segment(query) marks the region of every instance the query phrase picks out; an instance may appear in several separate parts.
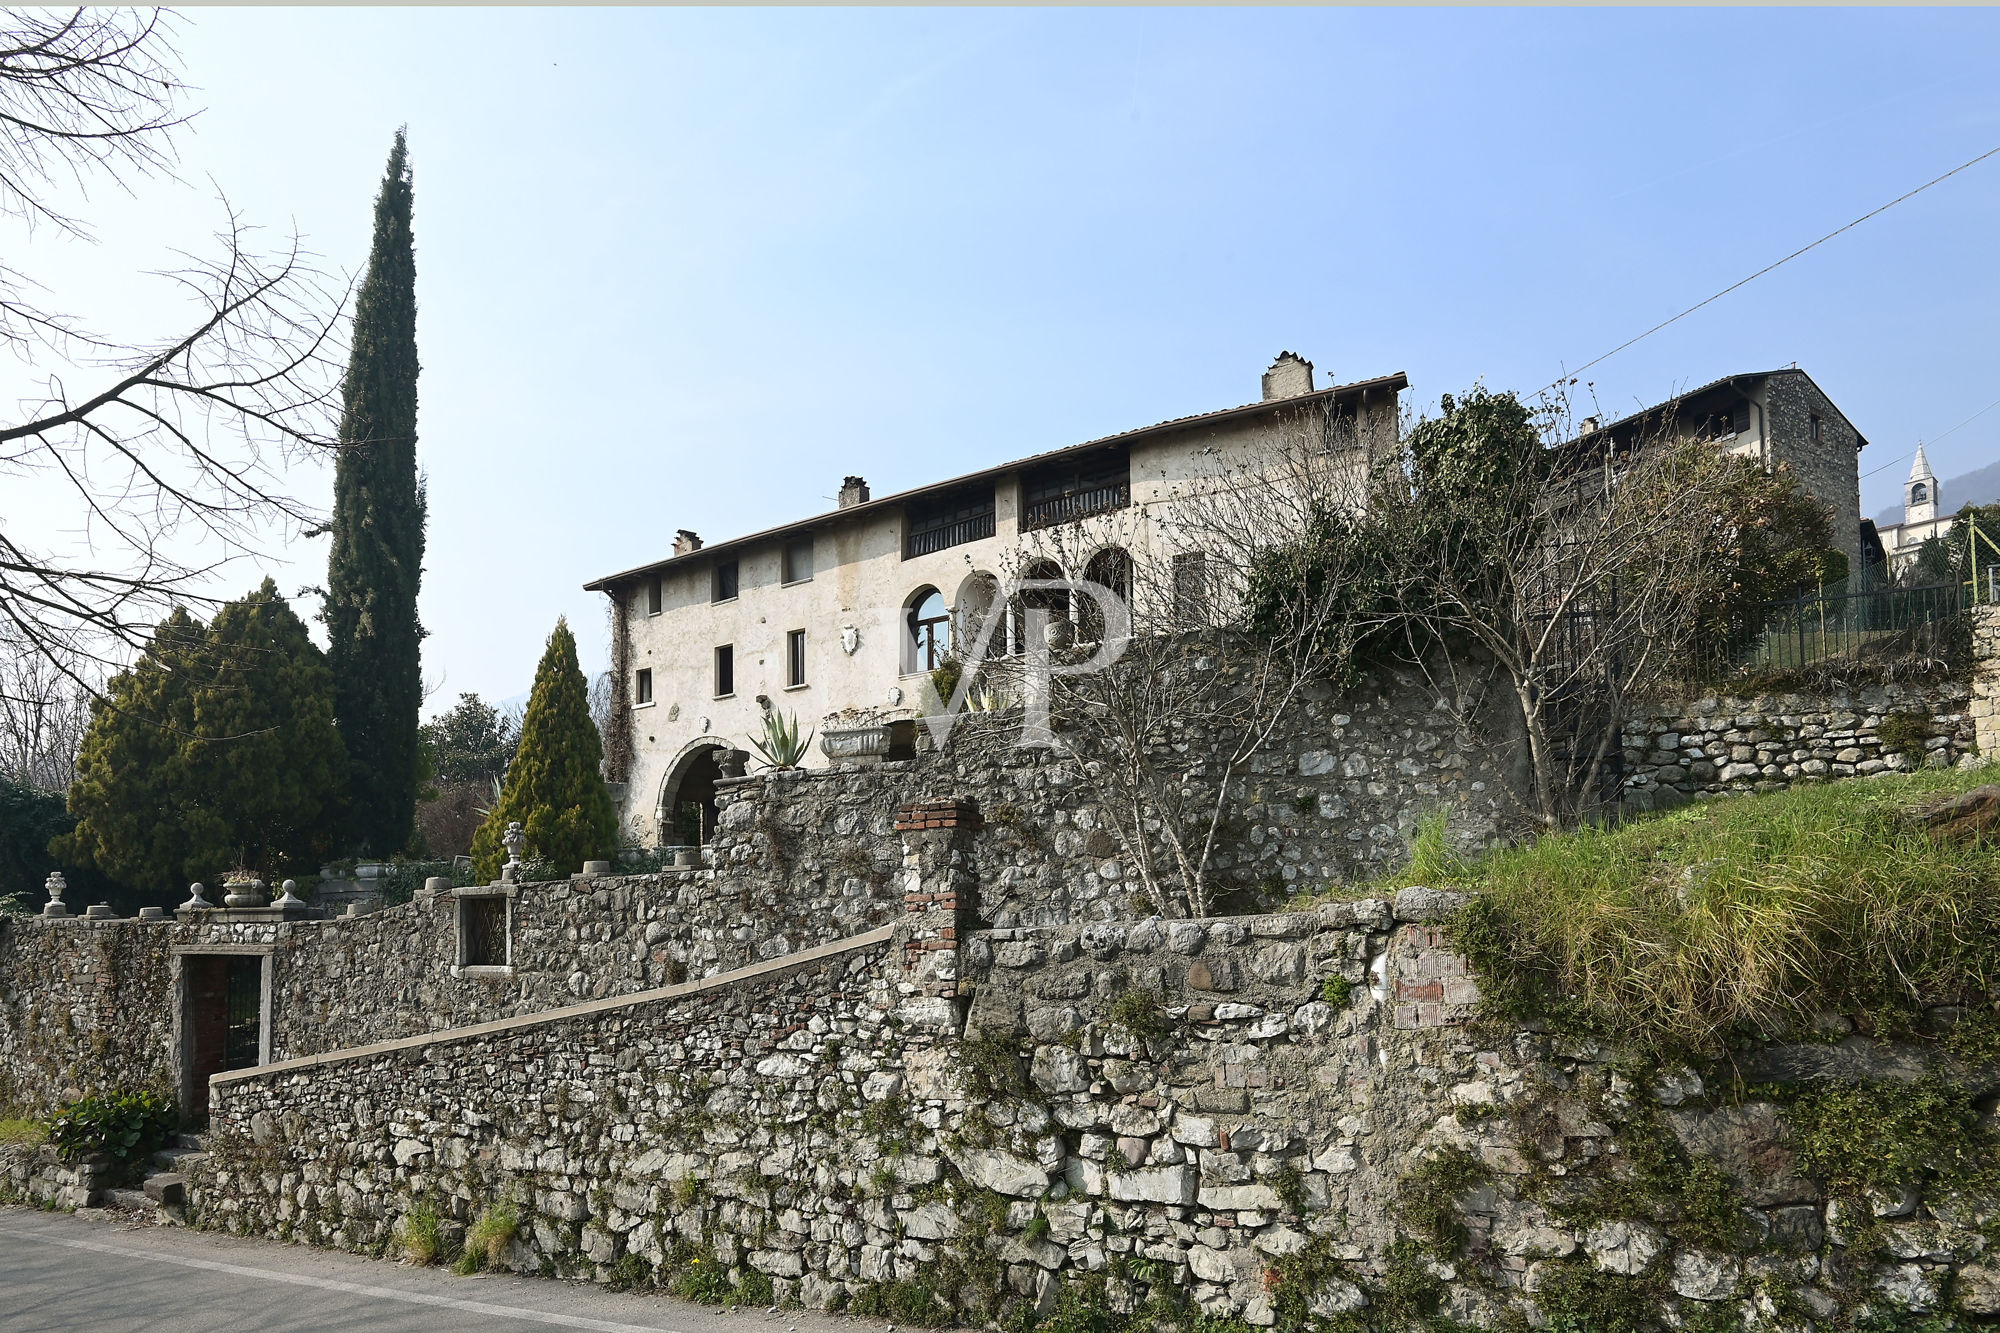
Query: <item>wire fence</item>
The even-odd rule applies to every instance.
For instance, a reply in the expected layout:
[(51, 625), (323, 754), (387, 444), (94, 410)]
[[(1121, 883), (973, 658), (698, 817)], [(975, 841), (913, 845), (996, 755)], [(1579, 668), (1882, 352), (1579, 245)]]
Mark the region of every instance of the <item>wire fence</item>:
[(1963, 633), (1963, 614), (1975, 599), (1970, 584), (1953, 582), (1922, 587), (1886, 588), (1854, 593), (1816, 593), (1764, 605), (1758, 628), (1706, 654), (1703, 675), (1711, 679), (1769, 671), (1791, 671), (1837, 662), (1863, 664), (1948, 659)]

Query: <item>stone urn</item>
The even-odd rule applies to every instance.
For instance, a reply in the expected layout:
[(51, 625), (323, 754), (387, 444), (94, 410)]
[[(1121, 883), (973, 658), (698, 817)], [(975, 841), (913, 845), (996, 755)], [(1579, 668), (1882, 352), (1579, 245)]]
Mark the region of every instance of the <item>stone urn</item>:
[(741, 778), (746, 776), (748, 764), (751, 757), (748, 751), (737, 749), (727, 749), (719, 752), (716, 757), (717, 769), (723, 778)]
[(239, 909), (260, 908), (266, 905), (263, 882), (248, 872), (232, 872), (223, 883), (224, 892), (223, 903), (225, 907)]

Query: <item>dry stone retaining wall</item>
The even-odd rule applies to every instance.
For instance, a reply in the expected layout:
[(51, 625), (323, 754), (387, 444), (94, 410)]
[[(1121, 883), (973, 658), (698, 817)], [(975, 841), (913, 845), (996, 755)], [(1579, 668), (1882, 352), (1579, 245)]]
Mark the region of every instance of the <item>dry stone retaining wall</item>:
[[(1882, 1202), (1864, 1228), (1800, 1168), (1782, 1104), (1730, 1092), (1714, 1070), (1643, 1071), (1618, 1050), (1530, 1031), (1476, 1027), (1477, 986), (1438, 928), (1457, 898), (1425, 890), (1271, 916), (972, 931), (957, 951), (965, 1024), (920, 977), (951, 849), (944, 841), (917, 855), (920, 886), (902, 929), (670, 993), (588, 1005), (589, 1010), (219, 1079), (213, 1153), (189, 1184), (198, 1223), (369, 1250), (391, 1244), (399, 1218), (427, 1202), (455, 1234), (495, 1201), (514, 1201), (526, 1221), (508, 1266), (631, 1282), (702, 1259), (808, 1306), (843, 1306), (895, 1282), (957, 1292), (963, 1317), (978, 1323), (1001, 1301), (1049, 1309), (1066, 1283), (1103, 1280), (1092, 1298), (1123, 1311), (1162, 1291), (1261, 1327), (1289, 1292), (1329, 1319), (1417, 1297), (1467, 1323), (1497, 1328), (1510, 1308), (1538, 1320), (1561, 1294), (1619, 1282), (1677, 1325), (1699, 1316), (1738, 1327), (1831, 1328), (1869, 1308), (2000, 1313), (2000, 1272), (1981, 1262), (1993, 1200), (1915, 1194)], [(1692, 1225), (1681, 1201), (1631, 1196), (1606, 1216), (1564, 1212), (1584, 1192), (1661, 1153), (1714, 1167), (1740, 1233), (1726, 1243)], [(1908, 1080), (1925, 1068), (1923, 1055), (1855, 1038), (1764, 1050), (1743, 1067), (1764, 1087), (1827, 1073)], [(1448, 1222), (1456, 1237), (1440, 1254), (1414, 1252), (1412, 1237)]]
[[(1974, 689), (1960, 682), (1861, 687), (1818, 694), (1785, 694), (1745, 697), (1709, 696), (1690, 703), (1637, 708), (1624, 727), (1627, 801), (1646, 809), (1693, 797), (1779, 789), (1799, 782), (1822, 781), (1951, 765), (1982, 752), (1976, 736)], [(1885, 719), (1898, 716), (1918, 719), (1930, 734), (1910, 750), (1886, 745), (1880, 730)]]

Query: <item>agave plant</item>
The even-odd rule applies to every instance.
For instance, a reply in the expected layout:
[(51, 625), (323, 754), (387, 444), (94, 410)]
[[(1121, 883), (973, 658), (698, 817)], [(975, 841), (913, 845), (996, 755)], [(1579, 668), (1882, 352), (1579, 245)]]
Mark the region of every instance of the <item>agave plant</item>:
[(752, 738), (751, 744), (763, 760), (766, 767), (773, 769), (789, 769), (798, 767), (810, 744), (813, 734), (809, 731), (801, 738), (797, 717), (772, 709), (764, 715), (762, 738)]

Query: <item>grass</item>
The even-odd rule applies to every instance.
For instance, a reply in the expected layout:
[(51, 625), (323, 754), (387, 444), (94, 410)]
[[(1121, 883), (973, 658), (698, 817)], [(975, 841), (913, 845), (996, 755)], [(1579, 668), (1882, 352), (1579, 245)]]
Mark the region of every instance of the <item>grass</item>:
[(400, 1238), (401, 1247), (406, 1257), (417, 1266), (429, 1266), (444, 1257), (445, 1246), (442, 1234), (442, 1220), (436, 1210), (428, 1203), (418, 1205), (403, 1217)]
[(0, 1119), (0, 1146), (12, 1146), (35, 1147), (45, 1142), (47, 1137), (46, 1127), (38, 1120), (19, 1118)]
[(1453, 938), (1480, 972), (1488, 1012), (1500, 1018), (1542, 1017), (1563, 1026), (1642, 1038), (1662, 1052), (1711, 1054), (1747, 1039), (1808, 1026), (1814, 1015), (1833, 1010), (1855, 1016), (1880, 1033), (1905, 1032), (1926, 1006), (1986, 995), (2000, 976), (2000, 839), (1936, 840), (1910, 817), (1912, 810), (1995, 779), (1987, 769), (1928, 771), (1705, 802), (1605, 829), (1588, 828), (1464, 861), (1449, 854), (1440, 827), (1420, 829), (1414, 861), (1389, 883), (1451, 884), (1476, 894), (1451, 922)]
[(522, 1221), (514, 1204), (502, 1202), (484, 1211), (468, 1231), (460, 1270), (469, 1273), (499, 1265), (508, 1247), (520, 1233)]

